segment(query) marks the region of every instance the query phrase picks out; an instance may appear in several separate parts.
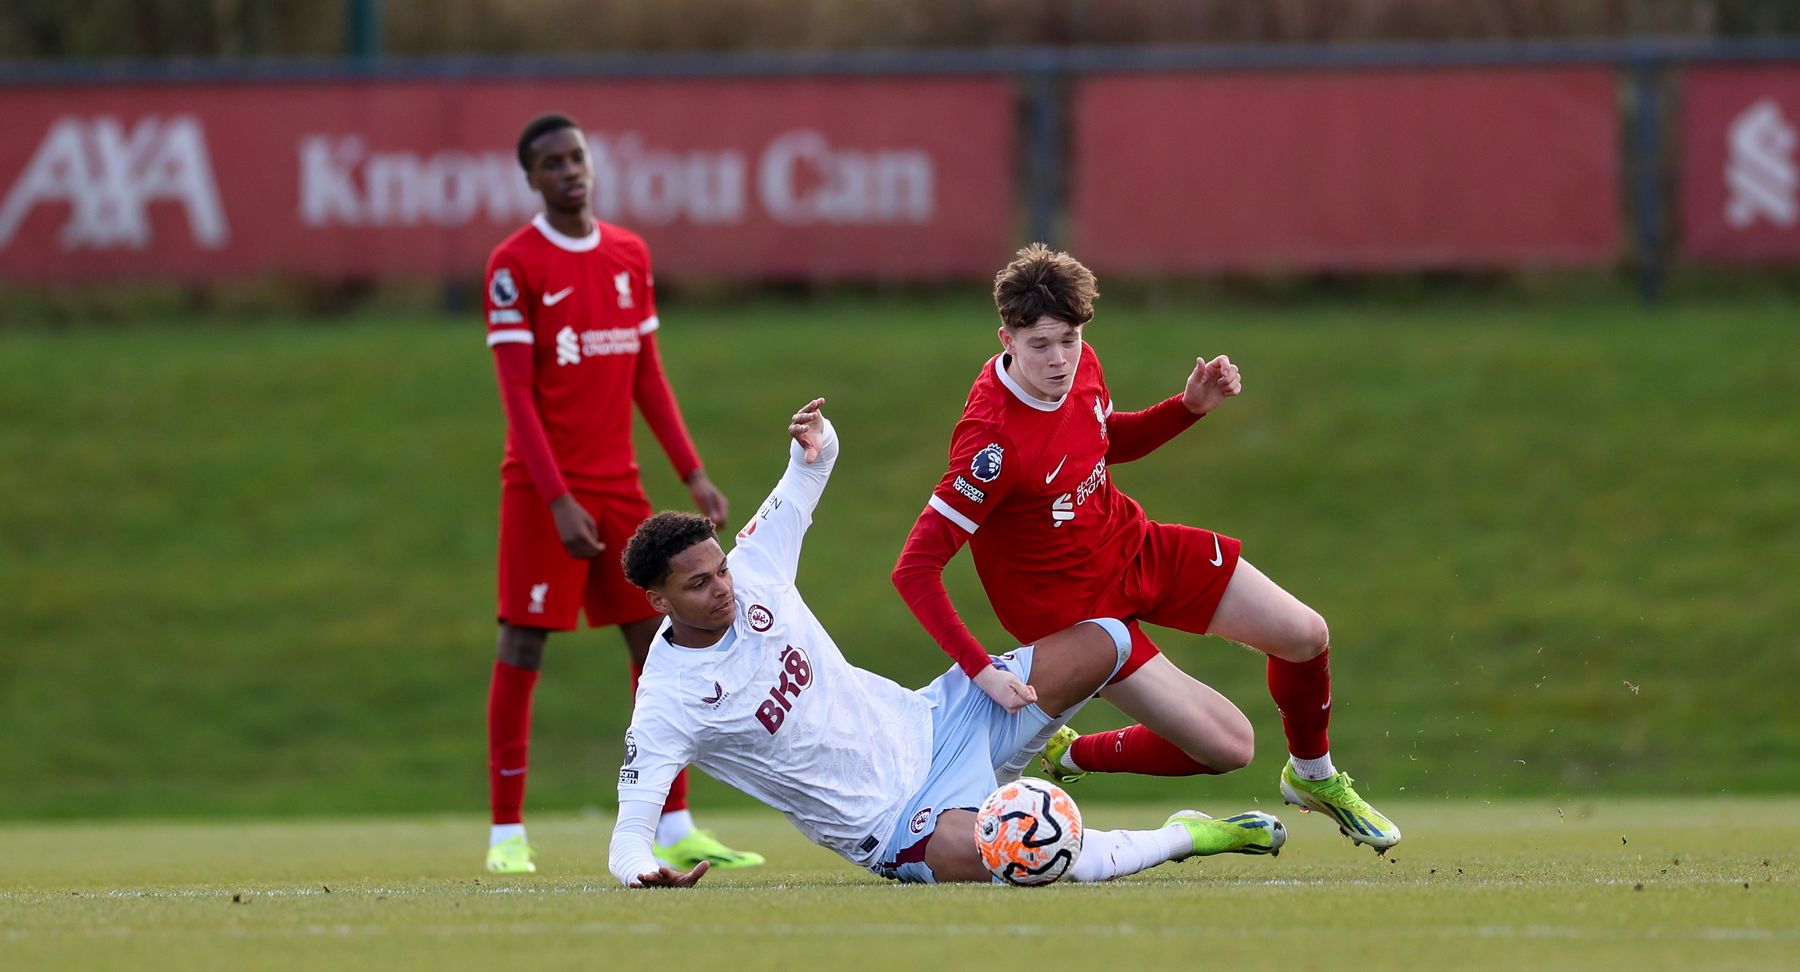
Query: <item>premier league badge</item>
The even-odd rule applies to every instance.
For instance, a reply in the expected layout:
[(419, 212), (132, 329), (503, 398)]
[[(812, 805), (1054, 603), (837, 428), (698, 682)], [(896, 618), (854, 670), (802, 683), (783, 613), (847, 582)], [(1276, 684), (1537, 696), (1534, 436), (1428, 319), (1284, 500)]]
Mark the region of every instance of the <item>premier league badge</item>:
[(1000, 474), (1002, 467), (1003, 449), (998, 443), (991, 443), (974, 455), (970, 466), (971, 474), (980, 482), (993, 482)]
[(512, 305), (517, 299), (519, 295), (518, 287), (513, 279), (509, 268), (503, 267), (496, 269), (490, 281), (489, 296), (494, 305), (504, 307)]

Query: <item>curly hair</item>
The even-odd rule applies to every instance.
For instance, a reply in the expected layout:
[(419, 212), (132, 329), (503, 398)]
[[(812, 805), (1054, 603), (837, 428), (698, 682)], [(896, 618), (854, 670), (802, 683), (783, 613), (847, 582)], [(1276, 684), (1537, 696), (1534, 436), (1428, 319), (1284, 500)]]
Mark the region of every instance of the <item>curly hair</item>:
[(1099, 295), (1095, 274), (1065, 252), (1053, 251), (1043, 243), (1034, 243), (1016, 252), (1015, 259), (996, 275), (993, 294), (1002, 322), (1008, 328), (1031, 327), (1045, 315), (1078, 326), (1087, 324), (1094, 316), (1093, 302)]
[(622, 556), (623, 570), (628, 581), (639, 588), (647, 590), (664, 582), (668, 576), (672, 559), (691, 547), (708, 539), (717, 539), (713, 523), (705, 517), (690, 512), (664, 511), (643, 521), (625, 546)]
[(531, 146), (538, 138), (551, 132), (567, 128), (581, 131), (580, 124), (568, 116), (558, 113), (548, 113), (532, 119), (523, 129), (518, 139), (516, 148), (518, 160), (522, 168), (529, 172), (534, 161)]

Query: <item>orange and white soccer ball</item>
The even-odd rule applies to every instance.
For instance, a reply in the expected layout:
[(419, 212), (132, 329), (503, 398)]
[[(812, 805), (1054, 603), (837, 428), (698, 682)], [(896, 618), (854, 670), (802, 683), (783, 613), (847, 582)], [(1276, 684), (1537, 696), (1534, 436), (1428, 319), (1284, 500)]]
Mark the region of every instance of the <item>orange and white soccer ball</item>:
[(1017, 885), (1041, 885), (1053, 882), (1069, 873), (1081, 851), (1083, 827), (1080, 811), (1066, 792), (1051, 783), (1036, 778), (1022, 778), (999, 787), (984, 802), (978, 811), (975, 827), (976, 843), (983, 861), (990, 872), (1006, 883)]

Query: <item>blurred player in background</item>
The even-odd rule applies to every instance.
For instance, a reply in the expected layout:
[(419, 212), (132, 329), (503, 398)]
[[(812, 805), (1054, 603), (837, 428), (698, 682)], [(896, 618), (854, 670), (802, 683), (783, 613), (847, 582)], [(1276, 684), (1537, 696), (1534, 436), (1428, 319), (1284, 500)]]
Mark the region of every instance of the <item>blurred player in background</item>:
[[(1038, 703), (1009, 711), (993, 703), (956, 666), (917, 692), (850, 664), (795, 587), (801, 547), (839, 452), (838, 436), (814, 400), (792, 416), (787, 470), (727, 556), (716, 539), (711, 522), (689, 513), (662, 513), (642, 523), (624, 551), (624, 572), (668, 618), (651, 648), (627, 737), (618, 788), (620, 808), (609, 853), (609, 870), (627, 887), (692, 886), (706, 870), (659, 867), (651, 852), (654, 818), (675, 773), (689, 762), (782, 812), (807, 838), (884, 877), (908, 882), (991, 881), (975, 844), (975, 810), (996, 786), (996, 770), (1049, 725), (1073, 715), (1130, 654), (1130, 634), (1116, 618), (1089, 619), (989, 662), (1038, 691)], [(1104, 881), (1173, 860), (1222, 853), (1272, 854), (1280, 850), (1286, 832), (1272, 815), (1253, 811), (1217, 821), (1195, 811), (1179, 811), (1154, 831), (1086, 831), (1070, 879)]]
[(1049, 740), (1043, 758), (1049, 775), (1066, 784), (1091, 771), (1177, 776), (1227, 772), (1247, 765), (1253, 754), (1253, 727), (1234, 703), (1173, 665), (1142, 630), (1140, 621), (1237, 640), (1266, 654), (1268, 687), (1280, 711), (1291, 755), (1278, 782), (1286, 801), (1330, 816), (1350, 839), (1382, 851), (1400, 841), (1400, 830), (1355, 793), (1350, 777), (1333, 767), (1327, 734), (1331, 704), (1328, 633), (1324, 619), (1241, 558), (1239, 541), (1207, 530), (1147, 520), (1141, 507), (1113, 485), (1107, 467), (1150, 454), (1242, 389), (1239, 369), (1226, 358), (1198, 359), (1181, 392), (1141, 412), (1116, 412), (1096, 352), (1082, 339), (1098, 293), (1093, 273), (1071, 257), (1034, 243), (995, 277), (1001, 352), (983, 366), (952, 436), (949, 466), (907, 538), (892, 579), (911, 610), (938, 643), (988, 695), (1011, 711), (1033, 701), (1033, 688), (994, 665), (955, 611), (941, 577), (948, 560), (966, 543), (999, 622), (1024, 644), (1086, 617), (1111, 616), (1129, 621), (1133, 652), (1102, 695), (1142, 724), (1082, 737), (1063, 726)]
[[(487, 705), (492, 822), (487, 868), (504, 874), (536, 871), (521, 817), (526, 779), (531, 700), (549, 630), (572, 631), (583, 609), (590, 627), (619, 625), (630, 653), (634, 686), (660, 618), (622, 575), (618, 553), (639, 522), (652, 513), (641, 486), (632, 443), (632, 406), (635, 402), (700, 509), (713, 523), (725, 523), (728, 502), (704, 472), (660, 363), (654, 334), (658, 327), (650, 255), (644, 241), (626, 229), (597, 221), (589, 211), (592, 171), (583, 130), (562, 114), (532, 119), (517, 140), (518, 157), (544, 211), (494, 249), (487, 268), (486, 317), (508, 429), (502, 476), (499, 552), (498, 648)], [(672, 865), (755, 866), (762, 856), (733, 850), (691, 824), (685, 772), (676, 775), (656, 829), (656, 854)]]

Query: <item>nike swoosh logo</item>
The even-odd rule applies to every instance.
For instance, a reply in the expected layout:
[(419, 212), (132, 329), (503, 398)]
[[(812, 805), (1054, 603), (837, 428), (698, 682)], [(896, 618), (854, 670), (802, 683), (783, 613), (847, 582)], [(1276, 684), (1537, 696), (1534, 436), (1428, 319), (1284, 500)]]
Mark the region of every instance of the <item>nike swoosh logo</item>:
[(1067, 456), (1066, 454), (1051, 473), (1047, 474), (1044, 480), (1045, 484), (1049, 484), (1059, 473), (1064, 464), (1066, 463)]
[(543, 304), (546, 306), (553, 306), (571, 294), (574, 288), (571, 286), (552, 294), (547, 294), (543, 296)]
[(515, 777), (523, 774), (527, 772), (527, 767), (522, 767), (515, 769), (507, 769), (503, 768), (499, 770), (499, 775), (503, 777)]
[(1218, 536), (1215, 532), (1214, 536), (1215, 554), (1210, 562), (1214, 567), (1222, 566), (1223, 561), (1222, 552), (1219, 542)]

